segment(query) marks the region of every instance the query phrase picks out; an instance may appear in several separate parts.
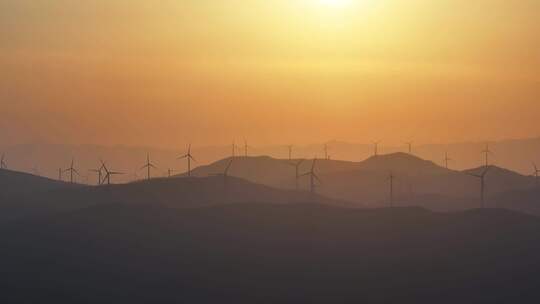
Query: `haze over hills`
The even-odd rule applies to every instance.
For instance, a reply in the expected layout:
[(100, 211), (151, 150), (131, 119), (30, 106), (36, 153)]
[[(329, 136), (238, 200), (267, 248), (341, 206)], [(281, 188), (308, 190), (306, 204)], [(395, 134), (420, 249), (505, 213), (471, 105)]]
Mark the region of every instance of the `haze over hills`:
[[(478, 179), (467, 174), (477, 172), (483, 168), (473, 169), (463, 172), (446, 169), (436, 164), (405, 153), (374, 156), (362, 162), (351, 162), (328, 160), (318, 160), (316, 164), (316, 172), (321, 181), (317, 188), (318, 193), (334, 198), (376, 207), (387, 206), (389, 197), (389, 177), (391, 172), (395, 177), (394, 186), (394, 194), (397, 201), (407, 201), (414, 203), (416, 197), (438, 197), (443, 201), (451, 202), (459, 200), (469, 202), (469, 206), (458, 204), (453, 208), (450, 203), (443, 210), (470, 208), (478, 206), (476, 201), (479, 196), (480, 187)], [(230, 168), (230, 174), (244, 179), (274, 187), (288, 189), (295, 189), (295, 167), (287, 160), (275, 159), (268, 157), (236, 157)], [(491, 196), (510, 190), (527, 189), (535, 186), (535, 181), (533, 177), (524, 176), (508, 170), (493, 166), (486, 178), (487, 182), (486, 195)], [(206, 166), (202, 166), (193, 170), (192, 174), (196, 176), (206, 176), (221, 172), (231, 159), (225, 159)], [(305, 160), (299, 167), (300, 176), (310, 170), (313, 160)], [(309, 177), (303, 176), (298, 179), (300, 189), (309, 190)], [(293, 159), (292, 164), (299, 161)], [(426, 208), (430, 205), (421, 204)]]
[[(0, 221), (14, 220), (32, 216), (41, 216), (75, 210), (99, 204), (123, 203), (132, 204), (156, 204), (174, 208), (191, 208), (224, 204), (248, 202), (283, 204), (311, 202), (345, 206), (346, 202), (311, 194), (307, 192), (282, 190), (271, 188), (267, 186), (256, 184), (234, 177), (211, 176), (202, 178), (162, 178), (125, 184), (94, 186), (73, 185), (36, 177), (32, 178), (42, 181), (40, 184), (26, 184), (23, 191), (13, 192), (9, 195), (5, 195), (0, 204)], [(16, 182), (20, 173), (5, 171), (2, 186), (13, 184), (8, 182), (12, 176)], [(60, 184), (66, 187), (56, 187)], [(32, 177), (28, 175), (27, 179)]]
[(537, 274), (540, 269), (540, 219), (502, 210), (478, 210), (449, 214), (439, 214), (416, 208), (353, 210), (313, 204), (276, 205), (247, 203), (192, 209), (172, 209), (160, 204), (103, 204), (66, 213), (4, 225), (0, 235), (3, 240), (0, 263), (2, 271), (2, 299), (8, 302), (38, 302), (43, 298), (59, 303), (111, 301), (117, 303), (216, 303), (224, 299), (236, 303), (331, 303), (338, 299), (340, 303), (517, 303), (534, 303), (539, 299)]
[[(119, 170), (127, 174), (119, 179), (128, 182), (141, 177), (145, 174), (139, 170), (144, 163), (147, 152), (160, 169), (153, 172), (154, 176), (166, 176), (168, 168), (173, 169), (178, 173), (187, 171), (186, 162), (177, 159), (178, 156), (185, 154), (187, 147), (175, 150), (159, 149), (148, 147), (134, 147), (120, 146), (110, 147), (91, 145), (25, 144), (27, 145), (4, 146), (0, 147), (0, 151), (6, 153), (7, 160), (10, 168), (20, 171), (32, 172), (35, 167), (43, 175), (56, 180), (58, 169), (67, 167), (73, 156), (83, 176), (79, 181), (93, 183), (94, 179), (87, 170), (99, 166), (99, 158), (107, 160), (110, 164)], [(490, 142), (490, 148), (493, 152), (490, 158), (493, 164), (528, 176), (533, 172), (532, 164), (533, 160), (540, 164), (540, 137), (529, 139), (508, 140), (496, 142)], [(443, 165), (446, 151), (452, 160), (448, 163), (451, 169), (462, 170), (477, 167), (485, 162), (481, 152), (485, 147), (484, 141), (476, 143), (461, 143), (445, 144), (413, 145), (413, 154), (423, 159), (430, 160), (439, 165)], [(328, 141), (329, 154), (332, 159), (358, 162), (373, 156), (373, 145), (342, 142), (343, 141)], [(219, 146), (201, 146), (193, 145), (193, 152), (197, 166), (205, 165), (227, 157), (231, 156), (232, 147), (227, 145)], [(286, 145), (250, 146), (249, 151), (250, 156), (268, 155), (275, 158), (288, 159), (288, 150)], [(310, 159), (314, 157), (324, 158), (323, 144), (296, 145), (293, 150), (293, 159), (303, 158)], [(381, 154), (392, 154), (398, 152), (407, 152), (408, 147), (404, 144), (399, 146), (385, 145), (383, 141), (379, 148)], [(237, 155), (243, 155), (243, 147), (237, 146)]]

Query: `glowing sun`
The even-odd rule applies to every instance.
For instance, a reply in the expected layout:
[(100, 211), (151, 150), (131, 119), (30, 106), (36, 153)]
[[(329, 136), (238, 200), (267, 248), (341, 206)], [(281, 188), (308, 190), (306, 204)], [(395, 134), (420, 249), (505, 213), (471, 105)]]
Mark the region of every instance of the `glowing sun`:
[(351, 4), (352, 0), (318, 0), (320, 4), (327, 7), (342, 8), (343, 8)]

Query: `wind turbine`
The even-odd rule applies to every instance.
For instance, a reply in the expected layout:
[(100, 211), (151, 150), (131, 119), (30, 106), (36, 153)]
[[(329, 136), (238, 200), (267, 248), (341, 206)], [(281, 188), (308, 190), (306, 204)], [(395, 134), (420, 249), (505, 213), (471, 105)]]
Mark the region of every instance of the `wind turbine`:
[(453, 161), (452, 160), (450, 157), (449, 159), (448, 152), (445, 152), (445, 159), (444, 157), (445, 164), (445, 168), (448, 169), (449, 169), (449, 161)]
[(191, 144), (189, 144), (188, 149), (186, 154), (180, 157), (177, 158), (180, 159), (187, 159), (188, 171), (188, 177), (192, 176), (191, 175), (191, 160), (196, 161), (194, 157), (192, 156), (191, 151)]
[(63, 172), (62, 168), (59, 168), (58, 171), (58, 179), (59, 181), (63, 181)]
[(483, 149), (482, 152), (484, 155), (485, 153), (485, 166), (488, 167), (489, 165), (489, 155), (493, 153), (492, 152), (489, 148), (489, 144), (486, 144), (484, 151)]
[(394, 202), (394, 181), (396, 177), (395, 176), (393, 173), (394, 172), (390, 172), (389, 178), (390, 184), (390, 207), (393, 208)]
[(111, 184), (111, 176), (117, 175), (121, 175), (125, 174), (121, 172), (109, 171), (104, 162), (102, 162), (102, 167), (105, 172), (105, 175), (103, 179), (102, 184), (105, 183), (106, 180), (108, 186), (109, 185)]
[(2, 154), (0, 158), (0, 169), (6, 169), (8, 168), (5, 160), (6, 158), (5, 159), (5, 154)]
[(326, 143), (324, 146), (324, 151), (325, 159), (328, 160), (330, 159), (330, 157), (328, 153), (328, 146)]
[(231, 158), (228, 163), (223, 173), (215, 174), (213, 175), (216, 176), (222, 176), (224, 180), (224, 184), (225, 188), (227, 187), (228, 183), (229, 171), (233, 163), (234, 159), (235, 158)]
[(65, 172), (69, 172), (70, 174), (70, 183), (72, 183), (74, 182), (73, 175), (74, 173), (80, 176), (79, 172), (74, 168), (74, 160), (73, 157), (71, 163), (70, 167), (63, 171)]
[(170, 178), (171, 178), (172, 174), (173, 173), (177, 170), (171, 169), (169, 168), (167, 171), (167, 177)]
[(295, 167), (295, 186), (296, 190), (299, 190), (299, 180), (300, 176), (299, 169), (300, 165), (306, 160), (302, 159), (298, 161), (293, 163), (294, 162), (289, 162), (288, 164)]
[(539, 177), (540, 171), (537, 166), (536, 163), (533, 162), (534, 172), (533, 174), (535, 177), (536, 186), (540, 185), (539, 184)]
[(374, 156), (378, 156), (378, 149), (380, 142), (381, 141), (374, 141), (372, 142), (374, 146)]
[(302, 176), (309, 176), (310, 178), (310, 192), (313, 194), (315, 194), (316, 182), (318, 181), (320, 184), (321, 182), (320, 178), (316, 175), (315, 170), (315, 169), (317, 158), (315, 158), (312, 163), (312, 165), (310, 171), (306, 173), (301, 175)]
[(235, 140), (233, 140), (232, 147), (232, 156), (233, 158), (236, 157), (236, 150), (237, 148)]
[(98, 174), (98, 181), (97, 185), (101, 185), (102, 183), (102, 172), (105, 166), (105, 165), (102, 160), (101, 163), (102, 163), (101, 167), (98, 168), (100, 169), (91, 169), (88, 171), (93, 172)]
[(140, 170), (145, 169), (147, 169), (147, 179), (150, 180), (151, 176), (151, 170), (152, 168), (157, 169), (157, 168), (152, 162), (151, 164), (149, 153), (147, 153), (147, 161), (145, 165), (140, 168)]
[(481, 208), (484, 208), (485, 198), (485, 177), (490, 169), (491, 169), (491, 166), (486, 166), (484, 170), (483, 170), (481, 174), (478, 174), (468, 173), (468, 175), (475, 177), (480, 179), (481, 183), (481, 190), (480, 188), (481, 196)]
[(412, 148), (413, 142), (405, 142), (405, 143), (408, 147), (408, 153), (411, 154), (412, 154)]
[(248, 143), (246, 139), (244, 139), (244, 155), (247, 159), (248, 155), (248, 151), (251, 147), (252, 149), (252, 147), (248, 145)]
[(290, 162), (292, 159), (292, 154), (294, 146), (292, 145), (290, 145), (286, 148), (288, 148), (288, 156)]

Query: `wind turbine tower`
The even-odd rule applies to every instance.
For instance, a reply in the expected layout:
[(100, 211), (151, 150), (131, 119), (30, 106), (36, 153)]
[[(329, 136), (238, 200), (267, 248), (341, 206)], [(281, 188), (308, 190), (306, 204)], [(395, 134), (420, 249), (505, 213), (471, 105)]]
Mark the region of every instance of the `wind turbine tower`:
[(378, 149), (380, 142), (381, 141), (375, 141), (373, 142), (374, 148), (374, 156), (377, 157), (378, 155)]
[(229, 171), (233, 163), (234, 159), (235, 158), (230, 158), (230, 159), (223, 172), (224, 173), (214, 174), (214, 176), (222, 176), (223, 178), (224, 185), (225, 189), (228, 187), (228, 183)]
[(324, 150), (325, 160), (329, 160), (330, 158), (328, 151), (328, 146), (326, 143), (324, 146)]
[(537, 166), (536, 163), (533, 162), (534, 171), (533, 175), (535, 176), (535, 181), (537, 187), (539, 184), (539, 177), (540, 171)]
[(74, 173), (80, 176), (79, 172), (74, 168), (74, 159), (72, 159), (70, 167), (63, 171), (65, 172), (69, 172), (70, 174), (70, 183), (74, 183)]
[(296, 190), (299, 190), (299, 181), (300, 175), (299, 170), (300, 166), (304, 161), (304, 159), (302, 159), (296, 162), (295, 163), (291, 162), (288, 164), (295, 167), (295, 186)]
[(293, 145), (289, 145), (288, 148), (288, 158), (290, 162), (292, 159)]
[(111, 183), (111, 176), (118, 175), (120, 175), (125, 174), (121, 172), (109, 171), (104, 162), (102, 162), (102, 167), (105, 172), (106, 173), (102, 182), (102, 184), (105, 183), (106, 180), (109, 186)]
[(481, 208), (484, 208), (485, 204), (485, 178), (488, 172), (491, 168), (490, 166), (486, 166), (484, 170), (483, 170), (481, 174), (478, 174), (468, 173), (469, 175), (480, 179), (481, 183), (480, 195), (481, 203)]
[(493, 153), (492, 152), (489, 147), (489, 144), (486, 144), (484, 151), (483, 149), (482, 152), (484, 155), (485, 153), (485, 167), (488, 167), (489, 165), (489, 155)]
[(412, 148), (413, 142), (405, 142), (405, 143), (408, 147), (408, 153), (411, 154), (412, 154)]
[(300, 176), (309, 176), (310, 178), (310, 192), (313, 194), (315, 194), (316, 190), (316, 182), (317, 182), (321, 183), (320, 178), (316, 175), (315, 171), (316, 161), (317, 163), (317, 158), (315, 158), (312, 163), (312, 165), (310, 171)]
[(98, 168), (100, 169), (91, 169), (88, 171), (92, 172), (97, 173), (98, 177), (98, 180), (97, 185), (101, 185), (102, 183), (102, 173), (105, 165), (101, 160), (102, 165)]
[(141, 167), (141, 171), (143, 169), (147, 169), (147, 179), (150, 180), (151, 176), (151, 169), (157, 169), (157, 167), (152, 163), (151, 163), (149, 154), (147, 152), (147, 161), (145, 165)]
[(449, 162), (453, 160), (450, 157), (449, 159), (448, 152), (445, 152), (445, 159), (444, 157), (445, 167), (447, 169), (449, 169)]
[(179, 159), (185, 159), (187, 160), (188, 172), (187, 170), (188, 177), (191, 177), (191, 161), (195, 161), (195, 159), (192, 155), (191, 150), (192, 145), (190, 144), (188, 147), (187, 153), (184, 155), (178, 158)]
[(5, 160), (6, 158), (5, 159), (5, 154), (2, 154), (0, 158), (0, 169), (4, 169), (4, 170), (8, 169), (7, 164)]

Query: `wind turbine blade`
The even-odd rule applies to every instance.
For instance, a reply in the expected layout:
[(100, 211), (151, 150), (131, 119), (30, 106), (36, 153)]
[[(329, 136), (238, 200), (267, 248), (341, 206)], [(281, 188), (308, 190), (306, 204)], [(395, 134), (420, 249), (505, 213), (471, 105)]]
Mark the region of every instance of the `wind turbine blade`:
[(197, 161), (194, 157), (190, 155), (189, 158), (195, 162), (197, 162)]

